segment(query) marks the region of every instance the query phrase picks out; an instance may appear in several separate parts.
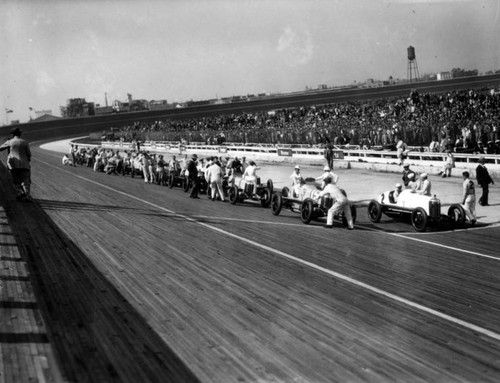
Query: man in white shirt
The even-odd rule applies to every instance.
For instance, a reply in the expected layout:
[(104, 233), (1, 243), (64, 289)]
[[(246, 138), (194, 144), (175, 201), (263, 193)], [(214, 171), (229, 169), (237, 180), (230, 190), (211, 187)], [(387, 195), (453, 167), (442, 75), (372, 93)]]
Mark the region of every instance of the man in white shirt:
[(325, 182), (323, 181), (327, 178), (331, 178), (330, 182), (335, 185), (338, 182), (339, 176), (332, 172), (329, 166), (325, 166), (324, 169), (324, 173), (320, 176), (315, 179), (317, 181), (322, 181), (321, 188), (323, 189), (325, 186)]
[(334, 202), (331, 208), (328, 210), (326, 228), (330, 228), (333, 227), (333, 218), (336, 213), (343, 211), (345, 215), (347, 222), (349, 231), (354, 229), (353, 219), (351, 212), (350, 204), (348, 199), (336, 185), (332, 184), (332, 180), (330, 177), (326, 177), (323, 181), (325, 185), (324, 189), (320, 192), (319, 197), (320, 198), (325, 195), (328, 194), (333, 198)]

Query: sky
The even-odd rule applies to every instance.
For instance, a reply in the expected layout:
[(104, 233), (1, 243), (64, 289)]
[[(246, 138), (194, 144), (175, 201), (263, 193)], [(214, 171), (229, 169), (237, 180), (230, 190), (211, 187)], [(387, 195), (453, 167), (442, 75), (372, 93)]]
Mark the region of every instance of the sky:
[(162, 100), (173, 102), (209, 99), (259, 93), (283, 93), (317, 87), (321, 84), (332, 86), (346, 85), (371, 79), (407, 78), (407, 47), (414, 46), (420, 75), (448, 71), (453, 68), (476, 69), (480, 72), (500, 70), (500, 0), (175, 0), (1, 0), (0, 5), (0, 125), (15, 120), (25, 122), (35, 116), (34, 111), (51, 110), (53, 115), (60, 116), (60, 108), (71, 98), (82, 98), (104, 106), (106, 93), (109, 105), (115, 100), (127, 101), (127, 92), (135, 99)]

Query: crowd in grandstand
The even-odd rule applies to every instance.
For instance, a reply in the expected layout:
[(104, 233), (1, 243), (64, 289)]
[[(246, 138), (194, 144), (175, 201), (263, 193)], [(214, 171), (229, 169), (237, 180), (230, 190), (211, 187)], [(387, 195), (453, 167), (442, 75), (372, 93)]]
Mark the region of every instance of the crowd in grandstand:
[(480, 91), (475, 90), (453, 91), (442, 94), (421, 94), (414, 90), (405, 98), (364, 102), (353, 102), (249, 113), (227, 115), (195, 119), (158, 121), (152, 124), (138, 122), (115, 133), (115, 138), (129, 142), (133, 140), (152, 141), (201, 142), (209, 144), (222, 144), (226, 142), (272, 144), (294, 144), (317, 145), (330, 143), (334, 145), (358, 145), (363, 148), (381, 147), (394, 148), (399, 139), (411, 146), (420, 147), (424, 150), (443, 152), (448, 149), (457, 152), (494, 154), (499, 153), (500, 91), (493, 89)]

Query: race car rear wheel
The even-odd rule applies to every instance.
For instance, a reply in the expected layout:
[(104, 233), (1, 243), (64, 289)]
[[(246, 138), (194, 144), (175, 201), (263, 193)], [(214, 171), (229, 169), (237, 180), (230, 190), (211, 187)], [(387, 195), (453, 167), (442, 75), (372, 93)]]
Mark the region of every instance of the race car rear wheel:
[(238, 198), (238, 192), (239, 194), (238, 187), (236, 186), (234, 186), (230, 188), (228, 198), (229, 198), (229, 202), (234, 205), (237, 202)]
[(271, 199), (271, 210), (273, 215), (279, 215), (281, 211), (282, 207), (282, 196), (278, 193), (274, 192)]
[(265, 188), (267, 189), (263, 189), (261, 196), (261, 206), (266, 208), (270, 206), (272, 195), (269, 189)]
[(270, 192), (270, 195), (272, 195), (273, 191), (273, 181), (270, 179), (268, 179), (267, 182), (267, 186)]
[(382, 209), (380, 203), (374, 200), (371, 200), (368, 206), (368, 216), (370, 220), (374, 223), (376, 223), (380, 221), (382, 214)]
[(428, 221), (428, 216), (424, 209), (419, 207), (419, 208), (414, 209), (411, 214), (411, 222), (415, 230), (419, 232), (425, 231)]
[(462, 206), (457, 204), (452, 204), (454, 205), (451, 205), (448, 211), (448, 216), (450, 219), (453, 227), (457, 228), (461, 228), (465, 225), (466, 215), (464, 208)]
[(287, 187), (283, 187), (281, 194), (282, 197), (285, 198), (289, 197), (290, 193), (290, 189)]
[(304, 224), (309, 224), (313, 217), (314, 211), (314, 204), (312, 200), (308, 198), (303, 201), (300, 214), (301, 214), (301, 219)]
[[(356, 222), (357, 212), (356, 206), (352, 205), (350, 207), (352, 219), (353, 220), (353, 224)], [(344, 214), (342, 217), (342, 222), (344, 227), (348, 227), (348, 224), (347, 219)]]

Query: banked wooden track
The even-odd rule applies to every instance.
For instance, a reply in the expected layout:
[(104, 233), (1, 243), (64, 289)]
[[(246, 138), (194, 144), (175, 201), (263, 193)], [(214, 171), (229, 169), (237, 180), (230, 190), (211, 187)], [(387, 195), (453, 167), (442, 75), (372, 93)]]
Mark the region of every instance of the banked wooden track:
[(273, 217), (270, 212), (250, 203), (233, 206), (205, 199), (191, 200), (183, 191), (145, 184), (139, 179), (95, 173), (86, 168), (61, 167), (59, 155), (33, 147), (34, 204), (23, 204), (13, 201), (10, 193), (2, 201), (22, 256), (27, 262), (47, 328), (47, 337), (55, 349), (61, 374), (66, 381), (119, 382), (390, 382), (497, 382), (500, 376), (500, 265), (495, 257), (498, 228), (426, 235), (424, 243), (415, 234), (386, 233), (368, 223), (361, 210), (356, 231), (347, 231), (338, 226), (329, 231), (318, 225), (303, 226), (291, 213)]

